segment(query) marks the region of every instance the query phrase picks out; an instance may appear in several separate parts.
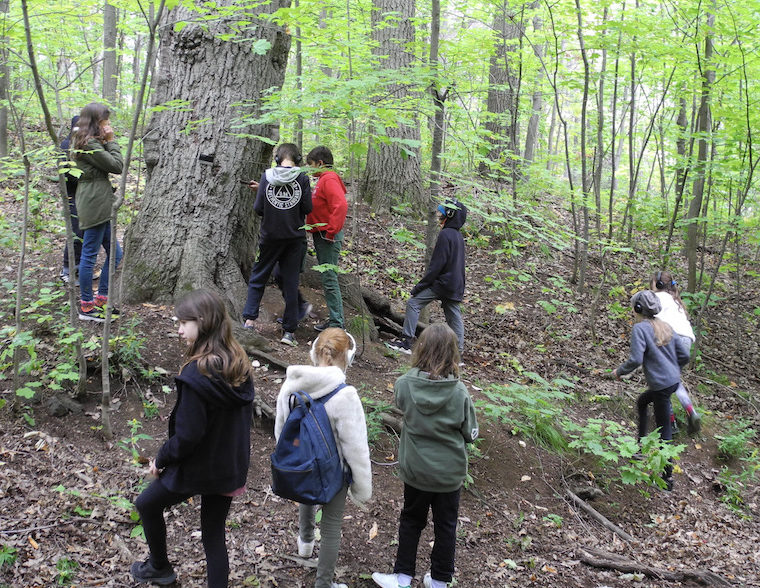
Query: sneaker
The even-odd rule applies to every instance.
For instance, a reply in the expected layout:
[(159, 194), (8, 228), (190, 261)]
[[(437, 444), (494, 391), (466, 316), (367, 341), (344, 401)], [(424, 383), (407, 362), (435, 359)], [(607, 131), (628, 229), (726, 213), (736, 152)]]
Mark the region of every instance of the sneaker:
[(62, 269), (60, 274), (59, 276), (61, 280), (64, 284), (68, 284), (70, 281), (70, 274), (68, 270), (66, 269)]
[(664, 483), (665, 481), (666, 486), (664, 490), (670, 493), (673, 489), (673, 484), (674, 484), (672, 476), (665, 476), (667, 477), (663, 477)]
[[(105, 296), (97, 295), (94, 300), (94, 306), (100, 309), (105, 317), (105, 308), (107, 304), (108, 298)], [(111, 307), (111, 314), (112, 320), (120, 315), (119, 310), (115, 307)]]
[(404, 338), (402, 339), (395, 339), (391, 341), (386, 343), (386, 346), (394, 350), (398, 351), (407, 355), (411, 355), (411, 344), (409, 338)]
[(281, 343), (292, 346), (297, 346), (297, 341), (296, 341), (294, 333), (290, 332), (283, 332), (283, 335), (280, 341)]
[(372, 580), (379, 586), (383, 588), (410, 588), (410, 584), (406, 584), (402, 585), (398, 583), (398, 575), (395, 573), (389, 574), (385, 574), (374, 572), (372, 575)]
[(134, 562), (131, 567), (130, 571), (135, 581), (141, 583), (152, 583), (160, 585), (168, 585), (174, 583), (177, 576), (170, 563), (165, 566), (165, 567), (158, 569), (151, 564), (149, 559), (142, 562)]
[(349, 587), (345, 584), (341, 583), (337, 583), (333, 582), (332, 584), (331, 582), (331, 588), (347, 588)]
[(701, 417), (696, 411), (692, 411), (687, 418), (687, 431), (689, 435), (695, 435), (699, 433), (701, 429)]
[(309, 542), (305, 542), (301, 540), (299, 535), (297, 539), (298, 553), (299, 557), (306, 558), (311, 558), (313, 551), (315, 542), (313, 540)]
[[(80, 307), (78, 318), (81, 320), (103, 323), (105, 322), (105, 316), (100, 308), (94, 307), (86, 311)], [(112, 314), (112, 320), (115, 318)]]
[(321, 323), (314, 325), (314, 330), (318, 332), (321, 332), (325, 330), (330, 327), (330, 323), (329, 319)]
[[(434, 582), (435, 582), (432, 578), (430, 572), (426, 573), (423, 579), (423, 587), (426, 588), (432, 588), (435, 586)], [(440, 582), (445, 586), (449, 585), (448, 584), (444, 582)]]

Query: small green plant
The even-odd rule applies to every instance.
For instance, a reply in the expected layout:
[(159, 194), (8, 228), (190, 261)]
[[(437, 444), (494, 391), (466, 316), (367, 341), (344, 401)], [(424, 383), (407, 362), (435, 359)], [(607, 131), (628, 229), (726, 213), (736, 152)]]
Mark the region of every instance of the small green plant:
[(404, 278), (396, 267), (390, 266), (392, 267), (386, 267), (385, 270), (390, 279), (397, 283), (404, 283)]
[(563, 523), (563, 517), (559, 515), (555, 514), (549, 514), (545, 516), (544, 515), (543, 520), (554, 524), (557, 528), (561, 528)]
[(399, 243), (411, 245), (417, 249), (425, 249), (425, 244), (418, 239), (416, 233), (405, 228), (398, 228), (391, 232), (391, 238)]
[(750, 444), (756, 436), (756, 430), (750, 427), (750, 423), (745, 420), (738, 420), (730, 424), (728, 432), (724, 435), (715, 435), (715, 438), (719, 440), (718, 449), (719, 456), (725, 460), (741, 459), (750, 453), (751, 449)]
[(153, 438), (146, 434), (137, 432), (142, 428), (142, 423), (136, 419), (131, 419), (128, 423), (130, 427), (130, 437), (121, 439), (117, 444), (118, 446), (131, 454), (133, 462), (137, 463), (140, 456), (138, 445), (139, 441), (144, 440), (150, 440)]
[(61, 586), (70, 584), (73, 581), (76, 570), (79, 568), (79, 564), (75, 560), (61, 556), (56, 563), (56, 568), (59, 572), (56, 576), (56, 581), (57, 585)]
[(620, 320), (624, 319), (629, 316), (631, 311), (628, 307), (623, 305), (616, 301), (609, 306), (608, 311), (608, 315), (611, 320)]
[(0, 568), (6, 565), (10, 567), (14, 564), (17, 558), (17, 550), (13, 547), (8, 545), (2, 544), (0, 547)]
[(576, 424), (567, 419), (562, 424), (572, 440), (568, 446), (585, 454), (593, 456), (598, 460), (599, 467), (604, 468), (611, 467), (618, 473), (623, 484), (643, 483), (664, 488), (665, 484), (661, 477), (666, 465), (677, 459), (686, 446), (682, 444), (676, 445), (660, 439), (658, 430), (653, 431), (639, 441), (631, 435), (617, 422), (593, 418), (582, 425)]
[(367, 428), (368, 442), (373, 445), (385, 430), (382, 420), (382, 414), (387, 412), (391, 408), (391, 404), (383, 401), (379, 401), (362, 395), (361, 400), (364, 407)]
[(737, 472), (733, 472), (725, 465), (719, 474), (718, 479), (723, 488), (720, 500), (730, 509), (739, 516), (746, 519), (751, 518), (746, 509), (746, 504), (744, 495), (748, 487), (756, 486), (758, 475), (760, 471), (760, 457), (756, 448), (746, 457), (742, 459), (746, 465)]
[(546, 447), (559, 451), (565, 450), (566, 444), (564, 435), (558, 424), (562, 409), (561, 403), (572, 398), (572, 394), (564, 391), (574, 387), (573, 383), (560, 377), (549, 382), (535, 372), (525, 371), (521, 374), (529, 381), (525, 383), (512, 383), (506, 386), (494, 384), (483, 389), (482, 394), (488, 399), (475, 402), (482, 413), (488, 417), (507, 424), (515, 435), (523, 433)]
[(153, 402), (146, 400), (142, 401), (143, 409), (143, 413), (146, 419), (150, 419), (151, 420), (157, 418), (159, 414), (158, 406)]

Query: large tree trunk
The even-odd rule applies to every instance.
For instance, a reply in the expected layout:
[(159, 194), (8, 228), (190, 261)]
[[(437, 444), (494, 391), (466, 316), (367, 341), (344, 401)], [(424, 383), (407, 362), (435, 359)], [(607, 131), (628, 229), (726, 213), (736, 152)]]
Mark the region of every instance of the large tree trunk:
[[(531, 102), (531, 116), (527, 127), (524, 154), (524, 160), (528, 165), (533, 163), (535, 155), (535, 149), (538, 138), (538, 130), (540, 119), (543, 109), (542, 73), (539, 71), (537, 74)], [(545, 50), (545, 44), (536, 44), (534, 47), (534, 52), (539, 61), (543, 62)], [(533, 20), (533, 29), (537, 34), (541, 31), (543, 24), (540, 16), (535, 16)], [(531, 8), (535, 7), (536, 2)]]
[[(510, 8), (507, 0), (503, 0), (495, 9), (493, 27), (496, 37), (495, 51), (490, 60), (489, 73), (489, 82), (486, 108), (485, 127), (489, 134), (490, 149), (488, 160), (500, 163), (501, 171), (497, 171), (497, 175), (506, 175), (506, 170), (512, 168), (512, 157), (518, 155), (516, 141), (517, 132), (515, 127), (517, 103), (517, 89), (519, 82), (518, 70), (512, 62), (516, 58), (515, 47), (520, 36), (520, 27), (515, 22), (515, 16)], [(480, 173), (487, 173), (489, 165), (484, 161), (480, 166)]]
[[(145, 160), (149, 174), (141, 209), (126, 238), (125, 267), (125, 291), (128, 301), (170, 300), (194, 288), (209, 287), (222, 294), (232, 311), (239, 312), (245, 300), (245, 284), (253, 261), (259, 223), (253, 209), (254, 193), (239, 181), (258, 178), (271, 159), (272, 145), (249, 137), (253, 134), (277, 140), (277, 128), (255, 125), (241, 126), (239, 119), (257, 108), (263, 91), (282, 85), (291, 38), (268, 20), (265, 25), (256, 16), (241, 9), (231, 18), (195, 24), (194, 15), (182, 7), (171, 10), (163, 30), (161, 60), (156, 87), (156, 103), (174, 102), (176, 106), (155, 112), (144, 140)], [(245, 17), (252, 21), (243, 34), (272, 43), (264, 55), (257, 55), (250, 42), (220, 39)], [(288, 0), (275, 0), (265, 7), (270, 13), (288, 4)], [(189, 23), (175, 31), (175, 23), (182, 21)], [(233, 6), (235, 0), (225, 0), (221, 4)], [(248, 137), (233, 136), (244, 131)]]
[[(711, 87), (715, 79), (715, 71), (711, 62), (713, 51), (713, 40), (712, 33), (708, 32), (705, 38), (705, 45), (704, 58), (701, 68), (704, 73), (702, 83), (702, 89), (697, 128), (699, 138), (698, 145), (698, 151), (692, 195), (687, 217), (689, 221), (687, 233), (686, 252), (688, 267), (688, 291), (697, 292), (697, 248), (700, 225), (698, 221), (701, 212), (707, 166), (709, 138), (712, 126), (711, 122), (712, 118), (710, 104)], [(712, 32), (715, 21), (715, 3), (712, 1), (707, 17), (707, 30)]]
[[(408, 146), (402, 148), (397, 139), (420, 142), (419, 126), (400, 123), (399, 125), (386, 127), (385, 132), (392, 142), (370, 141), (365, 170), (360, 189), (362, 199), (370, 203), (374, 211), (388, 211), (394, 203), (410, 202), (422, 213), (428, 196), (422, 192), (419, 149)], [(413, 65), (414, 55), (408, 46), (414, 42), (414, 0), (374, 0), (372, 14), (372, 38), (374, 42), (372, 52), (379, 68), (401, 70)], [(406, 84), (395, 84), (384, 87), (384, 91), (395, 102), (401, 104), (409, 95)]]
[(103, 85), (102, 92), (102, 96), (105, 101), (112, 105), (116, 102), (117, 76), (117, 56), (116, 51), (117, 29), (117, 15), (116, 8), (106, 0), (104, 5), (103, 20), (103, 74), (102, 79)]

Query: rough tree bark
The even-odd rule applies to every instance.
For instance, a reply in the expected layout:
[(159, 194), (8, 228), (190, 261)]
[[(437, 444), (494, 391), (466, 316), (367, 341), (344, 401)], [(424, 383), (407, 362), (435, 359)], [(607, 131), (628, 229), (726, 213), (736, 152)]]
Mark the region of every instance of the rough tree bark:
[[(540, 119), (543, 109), (543, 93), (541, 85), (542, 73), (538, 71), (531, 101), (531, 116), (527, 127), (524, 154), (524, 159), (527, 165), (533, 163), (535, 156), (535, 149), (538, 139), (538, 130)], [(539, 61), (543, 62), (546, 45), (544, 43), (534, 45), (534, 53)], [(541, 31), (543, 24), (540, 16), (535, 16), (533, 20), (533, 30), (537, 34)], [(524, 174), (526, 180), (528, 174)], [(531, 7), (535, 7), (535, 3)]]
[[(489, 132), (491, 147), (488, 157), (490, 161), (500, 162), (506, 170), (512, 167), (512, 157), (517, 155), (516, 130), (514, 123), (516, 119), (518, 76), (517, 71), (512, 62), (516, 58), (514, 49), (521, 35), (520, 28), (516, 23), (514, 14), (507, 0), (503, 0), (495, 9), (494, 19), (492, 27), (496, 35), (495, 51), (490, 60), (487, 102), (487, 116), (485, 120), (485, 128)], [(480, 166), (480, 173), (486, 173), (489, 166), (483, 162)]]
[[(189, 11), (181, 6), (169, 12), (164, 33), (155, 97), (157, 105), (171, 101), (180, 107), (169, 107), (154, 114), (144, 140), (145, 160), (149, 174), (141, 209), (126, 238), (124, 275), (127, 300), (170, 300), (194, 288), (205, 287), (215, 290), (228, 302), (229, 309), (239, 314), (245, 299), (245, 284), (252, 264), (258, 233), (258, 221), (253, 209), (254, 193), (239, 180), (257, 179), (271, 161), (272, 145), (259, 140), (232, 135), (240, 132), (277, 139), (278, 128), (258, 125), (232, 127), (245, 115), (256, 111), (263, 91), (282, 86), (291, 39), (283, 29), (255, 16), (262, 10), (272, 12), (288, 4), (288, 0), (276, 0), (249, 13), (242, 8), (229, 16), (198, 25)], [(251, 20), (244, 33), (245, 37), (265, 40), (272, 45), (264, 55), (257, 54), (249, 41), (239, 42), (220, 39), (247, 17)], [(235, 6), (234, 0), (225, 0), (217, 4)], [(173, 26), (180, 21), (188, 22), (185, 28)]]
[(700, 65), (702, 72), (702, 87), (697, 128), (699, 138), (697, 159), (694, 172), (695, 176), (692, 192), (692, 199), (686, 216), (689, 221), (687, 233), (687, 240), (685, 248), (688, 268), (688, 291), (693, 292), (697, 291), (697, 247), (700, 228), (698, 221), (701, 211), (705, 183), (710, 135), (712, 126), (710, 100), (711, 88), (715, 78), (715, 72), (711, 63), (713, 52), (713, 37), (712, 32), (715, 21), (715, 3), (713, 0), (707, 15), (707, 32), (705, 40), (703, 61)]
[[(402, 147), (396, 142), (389, 143), (370, 140), (365, 170), (362, 178), (360, 190), (362, 199), (370, 203), (374, 211), (388, 211), (393, 204), (401, 202), (411, 202), (418, 211), (424, 211), (427, 195), (423, 194), (420, 167), (419, 148), (405, 147), (407, 153), (402, 153)], [(415, 13), (413, 0), (374, 0), (372, 14), (372, 38), (374, 42), (372, 52), (378, 68), (403, 70), (413, 65), (414, 55), (408, 47), (414, 40), (415, 31), (412, 19)], [(396, 127), (392, 126), (386, 127), (385, 134), (392, 139), (421, 140), (418, 125), (400, 124)], [(384, 88), (385, 94), (400, 104), (410, 95), (406, 84), (391, 84)]]
[(116, 8), (106, 0), (104, 4), (103, 21), (103, 64), (102, 87), (102, 96), (105, 101), (112, 105), (116, 102), (117, 79), (117, 56), (116, 51), (117, 29), (117, 15)]

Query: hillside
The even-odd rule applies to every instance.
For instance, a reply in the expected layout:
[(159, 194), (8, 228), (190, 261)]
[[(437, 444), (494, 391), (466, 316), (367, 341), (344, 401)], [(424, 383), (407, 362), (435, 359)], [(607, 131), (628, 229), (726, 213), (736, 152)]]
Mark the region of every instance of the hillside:
[[(719, 437), (745, 441), (747, 430), (760, 428), (758, 364), (760, 288), (760, 265), (750, 251), (718, 285), (715, 300), (704, 315), (702, 347), (697, 366), (684, 372), (684, 378), (703, 416), (702, 434), (691, 439), (683, 426), (675, 441), (684, 445), (671, 493), (646, 485), (622, 485), (619, 473), (622, 461), (605, 469), (589, 455), (561, 447), (571, 433), (562, 425), (565, 418), (580, 426), (595, 418), (618, 423), (624, 433), (635, 434), (634, 400), (644, 385), (640, 372), (620, 383), (602, 379), (603, 372), (620, 364), (627, 356), (631, 319), (627, 301), (655, 268), (651, 236), (638, 234), (632, 253), (591, 254), (590, 293), (580, 296), (569, 282), (573, 252), (559, 230), (568, 224), (564, 211), (537, 203), (497, 230), (475, 214), (468, 221), (468, 287), (465, 304), (466, 346), (463, 379), (478, 404), (482, 438), (471, 456), (471, 483), (462, 495), (457, 546), (457, 586), (496, 587), (533, 585), (550, 587), (735, 585), (760, 587), (760, 511), (757, 479), (749, 475), (760, 467), (757, 452), (726, 460), (719, 457)], [(174, 400), (172, 375), (180, 365), (182, 350), (167, 305), (121, 306), (114, 408), (115, 444), (104, 443), (98, 434), (100, 373), (94, 364), (82, 411), (55, 418), (41, 403), (27, 409), (11, 395), (11, 380), (3, 379), (0, 416), (0, 586), (132, 586), (128, 566), (147, 552), (129, 512), (147, 474), (132, 456), (151, 457), (166, 435), (166, 421)], [(374, 497), (365, 511), (348, 504), (336, 579), (356, 588), (373, 586), (368, 573), (392, 569), (403, 484), (393, 475), (398, 438), (380, 424), (378, 413), (392, 403), (392, 385), (408, 360), (377, 343), (368, 342), (347, 376), (365, 398), (372, 443)], [(310, 586), (316, 563), (296, 558), (297, 507), (270, 493), (268, 457), (273, 447), (272, 421), (257, 419), (251, 433), (253, 451), (247, 493), (234, 500), (227, 531), (233, 586)], [(400, 216), (377, 218), (361, 205), (351, 209), (355, 227), (344, 263), (366, 285), (391, 297), (402, 311), (401, 293), (409, 291), (421, 273), (421, 252), (413, 242), (423, 227)], [(168, 514), (169, 546), (182, 586), (203, 586), (206, 573), (199, 533), (198, 500)], [(27, 255), (28, 287), (51, 299), (56, 291), (61, 236), (50, 232), (55, 223), (40, 223), (33, 252)], [(39, 372), (53, 368), (57, 334), (67, 315), (61, 298), (42, 302), (29, 315), (31, 322), (40, 314), (53, 318), (35, 325)], [(325, 316), (321, 291), (304, 287), (305, 297), (316, 305), (315, 316), (299, 328), (297, 349), (273, 344), (273, 353), (287, 363), (305, 363), (315, 321)], [(11, 325), (17, 253), (4, 242), (2, 325)], [(259, 398), (272, 405), (283, 373), (259, 362), (254, 373)], [(569, 501), (567, 491), (596, 496), (587, 503), (634, 539), (621, 539)], [(261, 320), (265, 336), (274, 340), (279, 328), (274, 321), (282, 306), (278, 291), (268, 288)], [(418, 586), (427, 568), (432, 529), (428, 525), (418, 555)], [(18, 214), (17, 202), (7, 199), (1, 205), (11, 227)], [(717, 259), (716, 251), (703, 252), (708, 272)], [(87, 325), (87, 337), (98, 337), (98, 327)], [(439, 307), (433, 306), (432, 320), (443, 320)], [(684, 274), (678, 258), (672, 272)]]

